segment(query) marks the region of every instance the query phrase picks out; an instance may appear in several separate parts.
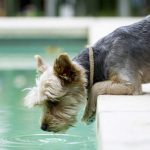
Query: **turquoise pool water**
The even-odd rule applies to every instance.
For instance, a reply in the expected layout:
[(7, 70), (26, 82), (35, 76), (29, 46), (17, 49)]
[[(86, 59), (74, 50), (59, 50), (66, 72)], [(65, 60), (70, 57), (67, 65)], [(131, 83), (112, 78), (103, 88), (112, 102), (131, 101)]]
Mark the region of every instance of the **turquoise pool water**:
[(40, 108), (28, 109), (23, 106), (23, 98), (26, 93), (21, 90), (28, 86), (32, 86), (34, 84), (35, 70), (1, 70), (0, 73), (0, 130), (0, 150), (27, 150), (25, 149), (32, 150), (71, 150), (96, 150), (96, 144), (94, 122), (92, 125), (88, 126), (80, 122), (73, 128), (69, 129), (67, 133), (63, 134), (54, 134), (42, 131), (40, 128), (39, 120), (40, 116)]
[[(91, 126), (87, 126), (80, 122), (73, 128), (69, 129), (67, 133), (63, 134), (54, 134), (46, 132), (40, 130), (40, 108), (28, 109), (23, 106), (23, 98), (26, 92), (21, 91), (25, 88), (30, 87), (34, 85), (35, 75), (36, 71), (28, 67), (30, 63), (34, 64), (34, 60), (33, 57), (36, 53), (48, 58), (46, 60), (53, 62), (54, 57), (59, 53), (68, 52), (72, 57), (78, 53), (87, 43), (87, 38), (71, 37), (54, 37), (42, 35), (38, 36), (31, 36), (33, 35), (25, 36), (20, 34), (19, 36), (10, 35), (4, 36), (0, 36), (0, 66), (3, 68), (0, 68), (0, 150), (64, 150), (96, 150), (96, 144), (94, 122)], [(23, 68), (24, 64), (28, 64), (27, 67)], [(19, 69), (15, 68), (19, 65)], [(4, 68), (8, 66), (11, 67)]]

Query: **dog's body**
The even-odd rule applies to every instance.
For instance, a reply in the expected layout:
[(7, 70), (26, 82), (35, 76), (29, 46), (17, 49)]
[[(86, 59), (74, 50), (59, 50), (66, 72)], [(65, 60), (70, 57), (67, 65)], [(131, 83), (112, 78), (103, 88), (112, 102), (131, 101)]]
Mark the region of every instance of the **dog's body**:
[[(134, 84), (138, 83), (137, 82), (138, 75), (142, 77), (142, 83), (146, 83), (150, 81), (150, 75), (145, 72), (150, 72), (150, 17), (148, 17), (140, 22), (133, 24), (129, 26), (121, 27), (117, 29), (116, 30), (105, 37), (101, 39), (93, 46), (92, 46), (94, 54), (94, 71), (95, 69), (94, 76), (94, 83), (107, 80), (113, 80), (115, 74), (118, 79), (115, 80), (124, 80)], [(85, 68), (88, 72), (89, 73), (89, 56), (88, 47), (87, 49), (74, 58), (75, 59), (72, 60), (77, 62)], [(149, 75), (147, 76), (144, 75)], [(140, 87), (139, 85), (138, 88)]]
[(83, 119), (86, 122), (90, 122), (93, 118), (95, 114), (96, 108), (96, 101), (97, 95), (102, 94), (114, 94), (118, 95), (122, 94), (131, 95), (138, 94), (136, 95), (142, 94), (141, 83), (146, 83), (150, 82), (150, 17), (147, 17), (141, 21), (131, 25), (118, 28), (116, 30), (105, 37), (99, 40), (96, 44), (92, 46), (94, 57), (94, 70), (93, 87), (90, 89), (89, 83), (90, 77), (89, 49), (87, 48), (83, 51), (71, 61), (67, 55), (61, 55), (56, 60), (52, 69), (46, 68), (40, 57), (37, 57), (37, 68), (41, 74), (37, 82), (37, 86), (32, 89), (29, 93), (26, 98), (26, 102), (28, 106), (31, 106), (37, 104), (44, 106), (44, 113), (42, 121), (42, 129), (55, 132), (64, 130), (73, 125), (76, 121), (76, 117), (80, 104), (86, 102), (87, 96), (87, 90), (90, 92), (87, 103)]

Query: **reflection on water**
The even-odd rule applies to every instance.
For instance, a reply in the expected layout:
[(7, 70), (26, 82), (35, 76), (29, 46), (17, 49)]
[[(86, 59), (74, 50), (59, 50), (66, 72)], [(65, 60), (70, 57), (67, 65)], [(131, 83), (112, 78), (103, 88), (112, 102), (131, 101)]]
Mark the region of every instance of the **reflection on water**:
[(26, 93), (21, 90), (28, 86), (32, 86), (34, 83), (35, 71), (33, 70), (28, 71), (22, 70), (13, 70), (11, 71), (0, 71), (0, 96), (1, 94), (0, 101), (0, 150), (25, 150), (27, 149), (32, 150), (36, 149), (37, 150), (50, 150), (48, 149), (57, 150), (94, 150), (96, 149), (94, 128), (94, 124), (89, 126), (79, 123), (75, 127), (70, 129), (66, 134), (54, 134), (45, 132), (40, 129), (39, 121), (40, 115), (40, 109), (38, 108), (33, 109), (29, 110), (23, 107), (23, 97)]
[(79, 149), (84, 150), (85, 148), (85, 150), (89, 149), (89, 148), (88, 144), (92, 144), (93, 143), (93, 139), (88, 137), (84, 137), (75, 135), (65, 134), (34, 134), (32, 135), (27, 135), (10, 138), (3, 138), (0, 140), (0, 144), (7, 149), (8, 148), (12, 149), (13, 148), (19, 148), (20, 146), (21, 150), (23, 148), (40, 148), (53, 147), (53, 149), (63, 149), (63, 147), (68, 149), (79, 150)]

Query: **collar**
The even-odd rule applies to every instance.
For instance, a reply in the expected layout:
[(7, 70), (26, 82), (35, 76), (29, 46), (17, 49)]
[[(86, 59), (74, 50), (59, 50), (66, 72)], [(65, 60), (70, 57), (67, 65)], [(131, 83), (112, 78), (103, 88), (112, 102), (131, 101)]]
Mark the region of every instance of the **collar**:
[(90, 71), (89, 69), (90, 73), (90, 79), (89, 83), (90, 81), (89, 86), (90, 84), (90, 90), (93, 84), (94, 74), (94, 61), (93, 48), (91, 47), (89, 47), (89, 67)]

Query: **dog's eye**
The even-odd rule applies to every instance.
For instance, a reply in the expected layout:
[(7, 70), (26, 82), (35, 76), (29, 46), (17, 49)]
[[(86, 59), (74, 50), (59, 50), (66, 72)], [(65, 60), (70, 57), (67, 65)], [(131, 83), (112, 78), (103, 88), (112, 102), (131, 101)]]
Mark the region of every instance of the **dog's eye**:
[(57, 101), (54, 100), (50, 101), (52, 100), (48, 100), (47, 102), (49, 106), (54, 106), (58, 105), (58, 101), (56, 100)]

